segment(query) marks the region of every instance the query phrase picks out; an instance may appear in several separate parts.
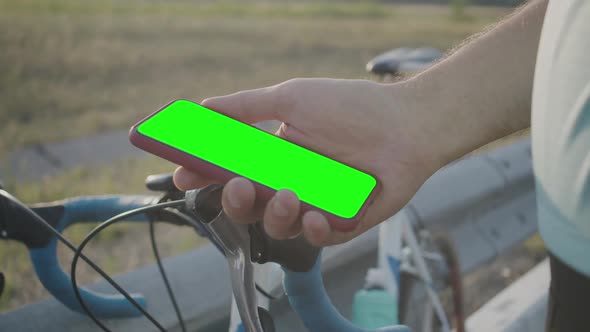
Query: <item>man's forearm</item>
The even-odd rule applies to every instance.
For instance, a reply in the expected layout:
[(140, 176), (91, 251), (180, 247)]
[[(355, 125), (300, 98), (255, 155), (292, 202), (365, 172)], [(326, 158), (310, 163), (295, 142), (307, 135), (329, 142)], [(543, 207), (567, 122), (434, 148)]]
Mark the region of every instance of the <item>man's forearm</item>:
[(537, 50), (547, 2), (546, 0), (533, 1), (487, 32), (475, 38), (442, 61), (423, 73), (403, 83), (407, 86), (411, 97), (408, 103), (415, 102), (417, 106), (411, 106), (412, 110), (417, 112), (427, 139), (440, 151), (440, 163), (445, 164), (475, 149), (480, 146), (530, 125), (531, 97)]

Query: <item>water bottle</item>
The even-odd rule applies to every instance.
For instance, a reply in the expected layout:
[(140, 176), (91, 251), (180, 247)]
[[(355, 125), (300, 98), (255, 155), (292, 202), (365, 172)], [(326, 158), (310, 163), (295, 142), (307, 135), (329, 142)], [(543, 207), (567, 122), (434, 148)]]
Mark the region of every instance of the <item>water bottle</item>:
[(368, 270), (366, 277), (364, 288), (356, 292), (354, 296), (353, 302), (352, 319), (353, 323), (360, 327), (364, 328), (373, 329), (398, 324), (398, 307), (397, 298), (393, 295), (385, 290), (385, 276), (383, 271), (377, 268), (373, 268)]

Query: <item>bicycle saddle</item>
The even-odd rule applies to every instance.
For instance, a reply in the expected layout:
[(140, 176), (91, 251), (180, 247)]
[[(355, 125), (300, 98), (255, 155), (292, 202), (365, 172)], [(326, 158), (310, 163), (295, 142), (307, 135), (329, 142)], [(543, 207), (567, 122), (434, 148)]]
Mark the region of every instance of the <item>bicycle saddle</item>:
[(367, 63), (366, 68), (367, 71), (379, 75), (394, 74), (398, 72), (398, 68), (400, 63), (405, 59), (406, 54), (412, 50), (406, 47), (401, 48), (396, 48), (381, 54), (372, 59)]
[(377, 56), (369, 61), (366, 66), (367, 71), (381, 76), (388, 75), (395, 75), (400, 73), (415, 72), (424, 69), (430, 65), (436, 60), (442, 56), (442, 52), (436, 48), (426, 47), (413, 49), (405, 47), (390, 50)]

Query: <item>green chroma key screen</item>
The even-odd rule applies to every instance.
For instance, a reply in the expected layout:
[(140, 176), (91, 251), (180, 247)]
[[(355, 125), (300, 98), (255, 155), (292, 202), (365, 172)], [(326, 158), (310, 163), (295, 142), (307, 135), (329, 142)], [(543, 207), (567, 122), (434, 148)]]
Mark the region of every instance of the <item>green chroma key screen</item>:
[(357, 214), (375, 187), (377, 182), (373, 176), (304, 148), (268, 133), (186, 100), (177, 100), (138, 126), (139, 133), (230, 171), (276, 190), (288, 189), (296, 193), (300, 200), (343, 218), (352, 218)]

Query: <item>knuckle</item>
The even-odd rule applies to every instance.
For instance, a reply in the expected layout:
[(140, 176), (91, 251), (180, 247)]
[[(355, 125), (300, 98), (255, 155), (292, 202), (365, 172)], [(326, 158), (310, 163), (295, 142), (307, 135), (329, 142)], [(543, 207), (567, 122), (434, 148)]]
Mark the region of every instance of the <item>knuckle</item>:
[(300, 79), (291, 79), (273, 87), (271, 91), (274, 94), (275, 98), (273, 98), (274, 102), (273, 108), (275, 111), (276, 118), (283, 119), (289, 116), (290, 112), (296, 108), (297, 102), (297, 97), (300, 85)]
[(247, 118), (250, 114), (251, 112), (246, 101), (248, 94), (246, 91), (241, 91), (237, 93), (236, 94), (236, 98), (238, 106), (239, 114), (239, 116), (243, 118)]

